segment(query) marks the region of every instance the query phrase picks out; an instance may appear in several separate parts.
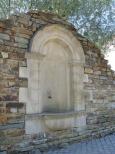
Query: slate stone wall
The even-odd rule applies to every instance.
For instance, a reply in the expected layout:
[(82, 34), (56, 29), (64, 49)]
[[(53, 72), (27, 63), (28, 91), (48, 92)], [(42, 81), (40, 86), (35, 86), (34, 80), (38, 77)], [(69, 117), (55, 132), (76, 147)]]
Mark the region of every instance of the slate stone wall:
[(28, 87), (28, 82), (26, 78), (19, 78), (19, 67), (27, 67), (25, 56), (25, 52), (29, 52), (30, 41), (35, 33), (39, 30), (46, 26), (53, 24), (60, 24), (71, 31), (76, 37), (80, 41), (84, 51), (85, 56), (84, 77), (84, 87), (85, 91), (84, 94), (86, 107), (87, 119), (87, 123), (86, 134), (93, 135), (91, 134), (109, 133), (115, 131), (115, 73), (111, 69), (111, 68), (107, 63), (100, 51), (95, 45), (85, 38), (78, 34), (74, 27), (63, 19), (57, 16), (55, 16), (49, 13), (37, 12), (31, 12), (31, 13), (16, 15), (18, 16), (11, 16), (11, 18), (7, 20), (0, 21), (0, 141), (3, 145), (5, 141), (3, 138), (8, 138), (12, 137), (21, 138), (24, 133), (24, 117), (26, 110), (26, 104), (23, 102), (19, 102), (19, 87)]
[(29, 43), (33, 36), (35, 32), (47, 25), (49, 24), (58, 23), (65, 25), (67, 23), (51, 14), (47, 14), (41, 13), (40, 12), (36, 14), (32, 13), (24, 14), (17, 16), (11, 16), (11, 18), (7, 20), (0, 21), (0, 139), (2, 143), (5, 137), (19, 136), (24, 134), (24, 121), (25, 109), (26, 107), (24, 102), (19, 102), (19, 87), (26, 87), (28, 86), (28, 82), (26, 78), (19, 78), (19, 67), (25, 67), (27, 66), (25, 56), (25, 52), (29, 52)]
[(104, 59), (104, 57), (101, 53), (99, 49), (92, 46), (91, 48), (89, 45), (85, 45), (85, 47), (83, 42), (80, 43), (82, 44), (85, 54), (86, 62), (84, 70), (85, 74), (84, 86), (85, 90), (85, 100), (86, 104), (87, 120), (87, 125), (89, 130), (92, 130), (93, 133), (98, 132), (104, 132), (105, 134), (109, 132), (110, 131), (114, 131), (115, 129), (115, 84), (115, 74), (113, 70), (111, 70), (111, 66), (109, 64), (108, 66), (108, 61)]

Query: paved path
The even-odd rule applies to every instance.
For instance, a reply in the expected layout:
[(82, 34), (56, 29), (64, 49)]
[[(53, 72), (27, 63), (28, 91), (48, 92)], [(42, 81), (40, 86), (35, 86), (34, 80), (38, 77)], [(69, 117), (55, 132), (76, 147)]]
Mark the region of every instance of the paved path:
[(47, 152), (43, 153), (46, 154), (115, 154), (115, 134), (111, 135), (101, 138), (97, 139), (94, 139), (90, 141), (85, 141), (80, 143), (76, 143), (69, 145), (65, 148), (56, 150), (51, 150)]

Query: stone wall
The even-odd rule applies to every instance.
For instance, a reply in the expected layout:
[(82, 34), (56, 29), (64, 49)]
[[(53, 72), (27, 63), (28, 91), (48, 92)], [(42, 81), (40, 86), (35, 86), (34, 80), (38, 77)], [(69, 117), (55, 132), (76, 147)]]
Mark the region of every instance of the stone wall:
[(30, 13), (11, 16), (11, 18), (7, 20), (0, 21), (0, 141), (3, 145), (6, 140), (2, 140), (6, 137), (9, 142), (8, 138), (14, 138), (15, 137), (21, 139), (23, 136), (25, 128), (25, 122), (24, 117), (25, 119), (26, 106), (25, 102), (19, 102), (19, 88), (21, 87), (25, 88), (28, 86), (28, 82), (27, 78), (23, 77), (20, 78), (19, 71), (20, 67), (27, 67), (27, 62), (25, 57), (25, 53), (29, 51), (30, 43), (33, 36), (36, 32), (42, 29), (47, 26), (54, 24), (58, 24), (64, 27), (72, 32), (80, 42), (84, 51), (85, 56), (84, 77), (84, 89), (85, 105), (87, 117), (87, 125), (86, 132), (90, 133), (90, 135), (100, 133), (100, 132), (105, 133), (111, 132), (115, 130), (115, 75), (111, 68), (107, 63), (100, 51), (95, 45), (85, 38), (78, 34), (74, 27), (63, 19), (61, 19), (57, 16), (48, 13), (36, 12), (32, 12)]
[(115, 74), (113, 70), (111, 70), (111, 66), (109, 64), (108, 66), (108, 61), (104, 59), (104, 57), (100, 52), (100, 50), (94, 47), (87, 44), (87, 48), (85, 44), (84, 46), (84, 41), (81, 41), (82, 44), (84, 49), (86, 61), (85, 68), (85, 78), (84, 82), (85, 88), (86, 93), (85, 94), (87, 118), (87, 122), (88, 128), (89, 129), (93, 130), (93, 132), (101, 131), (106, 133), (110, 131), (110, 130), (113, 131), (115, 130), (115, 119), (114, 121), (115, 115)]

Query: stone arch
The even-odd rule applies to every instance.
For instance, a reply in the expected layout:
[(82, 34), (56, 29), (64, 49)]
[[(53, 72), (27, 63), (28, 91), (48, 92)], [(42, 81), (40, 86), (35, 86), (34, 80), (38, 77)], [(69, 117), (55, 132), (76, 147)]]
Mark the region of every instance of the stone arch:
[[(83, 128), (86, 124), (86, 119), (84, 97), (84, 90), (83, 86), (84, 72), (84, 64), (85, 60), (84, 53), (79, 41), (77, 39), (72, 33), (71, 31), (67, 29), (60, 25), (55, 24), (46, 27), (36, 33), (33, 37), (30, 44), (30, 51), (26, 53), (25, 58), (26, 56), (27, 62), (27, 66), (26, 70), (24, 69), (20, 70), (20, 77), (28, 77), (28, 88), (26, 89), (21, 88), (19, 92), (19, 97), (20, 101), (26, 102), (26, 118), (25, 125), (26, 133), (32, 133), (34, 128), (36, 133), (43, 132), (41, 131), (58, 130), (67, 129), (75, 127)], [(48, 100), (50, 96), (50, 101)]]
[[(44, 29), (43, 29), (39, 31), (33, 36), (30, 47), (30, 52), (26, 54), (28, 71), (28, 85), (27, 96), (28, 94), (27, 103), (27, 113), (31, 113), (56, 112), (67, 112), (74, 111), (72, 112), (83, 110), (85, 106), (84, 104), (83, 89), (84, 64), (85, 59), (83, 50), (79, 42), (76, 38), (72, 33), (72, 32), (62, 26), (56, 24), (45, 27)], [(51, 105), (47, 104), (48, 100), (43, 99), (48, 92), (44, 92), (43, 89), (47, 89), (44, 84), (40, 84), (45, 82), (48, 88), (49, 86), (50, 91), (55, 91), (53, 95), (58, 95), (55, 99), (54, 103), (55, 102), (59, 100), (60, 104), (59, 106), (54, 105), (53, 108), (47, 108)], [(53, 56), (58, 56), (57, 61), (53, 63), (53, 65), (49, 62), (45, 65), (45, 67), (43, 62), (48, 59), (47, 58), (48, 52), (52, 52)], [(51, 85), (54, 79), (53, 86), (55, 83), (55, 87), (59, 87), (59, 85), (63, 84), (62, 79), (65, 83), (65, 85), (64, 85), (57, 90), (58, 89), (53, 90), (53, 88), (51, 88), (46, 81), (45, 76), (47, 76), (48, 74), (50, 85)], [(54, 72), (54, 74), (64, 74), (61, 77), (57, 75), (58, 76), (56, 79), (56, 75), (52, 79), (50, 70)], [(54, 65), (57, 65), (57, 72), (55, 72)], [(53, 48), (49, 51), (51, 49), (48, 49), (52, 43)], [(61, 72), (59, 68), (59, 67), (63, 68)], [(63, 80), (65, 79), (63, 78), (67, 78), (67, 82)], [(62, 57), (64, 59), (60, 62), (59, 62)], [(42, 98), (42, 90), (44, 94), (45, 93)], [(58, 85), (56, 86), (55, 81), (56, 81)], [(42, 70), (41, 66), (44, 66), (43, 69)], [(61, 80), (57, 82), (58, 78)], [(52, 57), (49, 53), (51, 59), (53, 58)], [(55, 44), (56, 48), (55, 48), (53, 44)], [(63, 62), (62, 61), (67, 61), (62, 64)], [(42, 78), (45, 78), (43, 82)], [(58, 47), (60, 51), (57, 50)], [(51, 66), (50, 68), (47, 66)], [(65, 70), (65, 74), (63, 73)], [(41, 78), (41, 74), (43, 74), (42, 76)], [(58, 110), (55, 109), (58, 108)], [(43, 73), (45, 72), (46, 74)], [(63, 92), (66, 91), (65, 93)]]
[[(30, 52), (32, 52), (39, 53), (44, 55), (45, 54), (42, 50), (45, 43), (47, 43), (47, 41), (56, 39), (60, 40), (65, 43), (68, 49), (69, 47), (73, 58), (74, 59), (78, 61), (80, 61), (84, 64), (85, 63), (85, 59), (84, 52), (79, 41), (77, 39), (69, 30), (59, 25), (56, 24), (52, 25), (51, 25), (44, 28), (43, 30), (37, 31), (32, 39), (30, 46)], [(36, 40), (40, 40), (37, 42), (36, 44)]]

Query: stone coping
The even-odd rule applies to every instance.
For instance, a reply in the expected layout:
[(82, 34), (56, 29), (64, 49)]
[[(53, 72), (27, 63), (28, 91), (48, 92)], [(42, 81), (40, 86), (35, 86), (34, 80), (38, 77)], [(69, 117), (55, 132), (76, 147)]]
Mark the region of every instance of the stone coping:
[(83, 111), (72, 111), (66, 112), (52, 113), (47, 112), (41, 113), (36, 113), (30, 114), (26, 114), (25, 118), (28, 118), (26, 119), (31, 118), (36, 118), (39, 117), (37, 118), (44, 117), (48, 117), (46, 116), (55, 117), (60, 116), (58, 117), (65, 116), (75, 116), (76, 115), (77, 116), (86, 115), (86, 113), (83, 109)]

